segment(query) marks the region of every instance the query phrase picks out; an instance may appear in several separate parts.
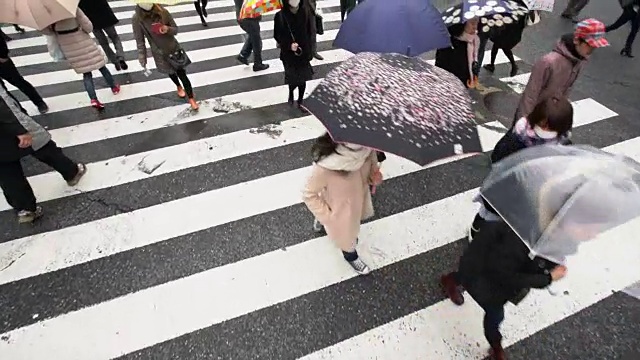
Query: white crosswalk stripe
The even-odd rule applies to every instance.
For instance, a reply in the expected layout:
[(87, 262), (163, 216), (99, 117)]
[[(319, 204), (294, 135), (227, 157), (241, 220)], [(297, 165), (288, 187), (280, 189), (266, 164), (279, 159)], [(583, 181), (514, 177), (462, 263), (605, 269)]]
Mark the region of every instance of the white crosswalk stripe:
[[(374, 271), (370, 277), (357, 277), (330, 240), (311, 231), (311, 216), (302, 203), (301, 191), (310, 171), (309, 145), (324, 131), (320, 122), (287, 106), (282, 67), (272, 35), (273, 23), (269, 15), (262, 21), (265, 61), (271, 68), (258, 72), (235, 62), (244, 34), (236, 24), (232, 0), (209, 1), (209, 28), (202, 27), (192, 3), (168, 6), (181, 30), (178, 37), (194, 63), (187, 69), (201, 108), (197, 113), (175, 96), (173, 82), (160, 73), (142, 77), (130, 24), (134, 8), (130, 1), (111, 1), (130, 68), (124, 72), (109, 68), (123, 86), (120, 94), (114, 96), (107, 87), (96, 90), (107, 110), (100, 114), (89, 108), (81, 77), (65, 64), (51, 61), (44, 38), (31, 28), (22, 36), (6, 25), (2, 30), (16, 39), (9, 42), (12, 59), (27, 79), (41, 92), (51, 109), (49, 114), (36, 116), (38, 110), (12, 85), (9, 89), (71, 158), (87, 163), (89, 172), (76, 187), (68, 187), (57, 173), (29, 159), (24, 169), (46, 216), (31, 227), (18, 225), (7, 201), (0, 198), (0, 358), (13, 360), (144, 359), (481, 359), (486, 355), (481, 309), (470, 299), (460, 308), (444, 298), (437, 284), (440, 275), (454, 268), (477, 205), (472, 200), (487, 168), (485, 155), (447, 159), (424, 168), (391, 154), (381, 166), (386, 179), (375, 196), (376, 217), (362, 226), (359, 252)], [(640, 247), (632, 245), (640, 223), (632, 222), (602, 235), (602, 239), (584, 245), (579, 256), (569, 260), (570, 275), (562, 282), (566, 292), (558, 295), (536, 290), (518, 307), (509, 306), (503, 327), (506, 345), (514, 348), (532, 346), (524, 341), (578, 317), (584, 311), (599, 311), (606, 301), (623, 301), (615, 296), (638, 297)], [(621, 120), (621, 116), (596, 99), (574, 96), (574, 136), (585, 142), (640, 160), (640, 134), (619, 135), (598, 132), (601, 126)], [(340, 25), (339, 0), (323, 0), (326, 34), (318, 36), (318, 50), (325, 59), (312, 61), (317, 77), (307, 84), (308, 95), (328, 71), (352, 54), (331, 47)], [(517, 58), (521, 74), (508, 78), (508, 60), (499, 53), (495, 77), (519, 94), (528, 80), (530, 66)], [(502, 122), (490, 117), (476, 126), (483, 151), (491, 151), (506, 129)], [(95, 73), (96, 85), (103, 82)]]

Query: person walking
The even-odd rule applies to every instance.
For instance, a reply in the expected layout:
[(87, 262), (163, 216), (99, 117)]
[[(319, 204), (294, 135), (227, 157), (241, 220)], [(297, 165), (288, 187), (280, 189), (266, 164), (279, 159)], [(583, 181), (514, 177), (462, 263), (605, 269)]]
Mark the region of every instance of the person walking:
[(603, 23), (595, 19), (587, 19), (577, 24), (573, 33), (564, 35), (557, 43), (553, 51), (539, 58), (534, 64), (527, 84), (522, 94), (514, 116), (514, 123), (522, 117), (527, 117), (538, 103), (552, 97), (569, 97), (572, 87), (594, 49), (609, 46), (609, 42), (604, 38), (605, 28)]
[(347, 15), (356, 7), (356, 0), (340, 0), (340, 2), (341, 22), (345, 22), (344, 21)]
[[(116, 70), (127, 70), (128, 66), (125, 60), (123, 47), (115, 26), (119, 21), (116, 17), (107, 1), (108, 0), (80, 0), (79, 6), (92, 23), (94, 36), (104, 51), (110, 62), (115, 66)], [(114, 45), (116, 51), (114, 52), (109, 44), (108, 37)]]
[(200, 18), (201, 22), (204, 27), (208, 27), (208, 22), (204, 19), (209, 16), (208, 15), (206, 8), (207, 4), (208, 4), (208, 0), (195, 0), (194, 3), (195, 8)]
[(168, 75), (177, 88), (177, 95), (181, 98), (187, 98), (192, 110), (198, 110), (199, 106), (196, 101), (192, 85), (187, 75), (186, 68), (191, 62), (175, 37), (179, 29), (170, 13), (162, 5), (151, 3), (139, 3), (136, 7), (132, 22), (133, 31), (138, 51), (138, 58), (141, 66), (146, 68), (147, 62), (147, 50), (145, 42), (145, 37), (149, 42), (156, 69), (160, 72)]
[(318, 26), (318, 22), (322, 22), (322, 14), (318, 12), (317, 4), (317, 0), (309, 0), (309, 6), (311, 10), (314, 17), (313, 21), (315, 22), (316, 26), (316, 31), (313, 32), (311, 40), (312, 46), (313, 57), (318, 60), (325, 60), (317, 51), (317, 44)]
[(444, 48), (436, 50), (435, 61), (435, 66), (439, 67), (455, 75), (468, 88), (474, 88), (477, 84), (479, 69), (478, 56), (480, 48), (480, 39), (477, 34), (478, 18), (472, 18), (461, 24), (456, 24), (447, 28), (451, 36), (451, 47)]
[(105, 57), (89, 34), (93, 32), (93, 25), (89, 19), (79, 7), (76, 13), (76, 17), (62, 20), (57, 22), (41, 31), (46, 35), (55, 36), (61, 51), (65, 58), (76, 73), (83, 75), (84, 86), (87, 92), (91, 102), (91, 106), (99, 110), (104, 109), (104, 105), (98, 100), (92, 75), (92, 71), (99, 70), (114, 95), (120, 93), (120, 86), (115, 81), (110, 72), (105, 65)]
[(262, 54), (262, 42), (260, 25), (261, 17), (240, 19), (239, 18), (243, 3), (243, 0), (234, 0), (237, 22), (240, 27), (246, 34), (244, 44), (237, 58), (238, 62), (248, 66), (249, 64), (249, 58), (253, 52), (253, 71), (262, 71), (268, 69), (269, 65), (263, 63)]
[[(3, 32), (1, 26), (0, 28), (0, 36), (6, 43), (14, 39), (10, 37)], [(16, 31), (17, 32), (20, 34), (24, 34), (26, 31), (26, 30), (18, 25), (14, 24), (12, 24), (12, 25)]]
[(37, 108), (40, 113), (42, 114), (46, 113), (49, 109), (41, 96), (33, 86), (33, 85), (26, 80), (24, 78), (19, 72), (13, 61), (9, 56), (9, 50), (5, 39), (0, 38), (0, 79), (3, 79), (23, 92)]
[(620, 51), (620, 55), (632, 58), (634, 57), (632, 53), (632, 47), (637, 34), (640, 29), (640, 0), (619, 0), (621, 6), (623, 11), (619, 18), (612, 24), (606, 27), (606, 32), (614, 31), (627, 23), (631, 24), (630, 32), (626, 40), (624, 48)]
[(24, 156), (31, 155), (60, 173), (69, 186), (76, 186), (87, 170), (86, 166), (75, 162), (67, 157), (51, 138), (50, 134), (39, 124), (29, 117), (18, 101), (8, 92), (4, 82), (0, 79), (0, 186), (7, 202), (17, 213), (18, 223), (31, 223), (42, 215), (42, 208), (38, 206), (32, 189), (24, 173), (20, 160)]
[(274, 16), (274, 38), (280, 49), (280, 59), (284, 66), (284, 79), (289, 88), (288, 102), (292, 107), (294, 103), (294, 90), (298, 89), (297, 107), (303, 112), (307, 113), (303, 106), (303, 99), (306, 88), (306, 82), (312, 79), (313, 75), (313, 69), (310, 63), (313, 57), (313, 52), (311, 42), (312, 35), (315, 31), (315, 21), (311, 12), (304, 0), (288, 0), (283, 3), (283, 8)]
[(312, 154), (314, 163), (311, 175), (303, 192), (303, 199), (305, 204), (318, 221), (322, 224), (328, 236), (341, 250), (344, 258), (357, 273), (363, 275), (370, 273), (370, 268), (359, 256), (356, 249), (361, 221), (373, 216), (374, 212), (369, 185), (379, 185), (382, 181), (382, 176), (379, 170), (375, 151), (355, 144), (338, 144), (334, 142), (329, 134), (325, 134), (317, 138), (312, 148)]
[(579, 14), (588, 4), (590, 0), (569, 0), (566, 8), (561, 14), (562, 17), (570, 20), (575, 23), (580, 22), (576, 18)]

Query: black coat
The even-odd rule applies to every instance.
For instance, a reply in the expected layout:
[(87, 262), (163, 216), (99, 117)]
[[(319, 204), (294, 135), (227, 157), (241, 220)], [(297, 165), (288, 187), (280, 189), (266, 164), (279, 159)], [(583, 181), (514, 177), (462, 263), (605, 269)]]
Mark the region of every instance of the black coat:
[[(280, 48), (280, 59), (285, 67), (304, 67), (308, 65), (313, 57), (313, 51), (311, 41), (312, 35), (315, 31), (315, 17), (313, 17), (306, 1), (302, 0), (300, 3), (300, 8), (296, 14), (291, 13), (287, 0), (283, 2), (283, 8), (274, 16), (274, 38)], [(302, 48), (302, 55), (297, 57), (291, 49), (291, 45), (294, 41), (294, 37), (297, 44)]]
[(95, 30), (102, 29), (115, 25), (119, 22), (108, 3), (107, 0), (80, 0), (79, 7), (91, 21)]
[(454, 75), (462, 81), (465, 87), (470, 78), (467, 49), (467, 43), (454, 37), (451, 37), (452, 46), (450, 47), (436, 50), (435, 63), (436, 66), (448, 71)]
[(510, 301), (517, 303), (527, 293), (530, 288), (546, 288), (552, 281), (549, 271), (556, 265), (541, 259), (530, 259), (528, 248), (505, 222), (487, 222), (466, 249), (461, 257), (459, 267), (459, 273), (462, 284), (470, 295), (481, 305), (500, 305)]
[[(9, 162), (18, 160), (29, 153), (29, 150), (19, 148), (18, 146), (19, 142), (17, 136), (26, 134), (28, 132), (21, 124), (4, 100), (5, 99), (0, 98), (0, 162)], [(0, 80), (0, 84), (6, 91), (6, 86), (2, 80)]]

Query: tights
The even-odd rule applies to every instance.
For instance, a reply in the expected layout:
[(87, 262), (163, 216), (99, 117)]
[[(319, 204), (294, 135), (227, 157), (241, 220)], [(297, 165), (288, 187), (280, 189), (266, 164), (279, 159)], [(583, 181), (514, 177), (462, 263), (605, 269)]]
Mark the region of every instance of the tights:
[(304, 83), (294, 84), (289, 84), (289, 102), (293, 102), (294, 96), (294, 91), (297, 87), (298, 89), (298, 98), (297, 100), (298, 104), (301, 104), (303, 100), (304, 95), (306, 88), (306, 82), (302, 82)]
[[(175, 74), (170, 74), (169, 76), (170, 78), (174, 83), (177, 87), (183, 86), (188, 98), (193, 98), (194, 96), (192, 86), (189, 79), (188, 78), (185, 70), (183, 69), (179, 69), (181, 70), (177, 70)], [(181, 84), (182, 81), (182, 86)]]
[(195, 0), (194, 3), (197, 12), (200, 18), (203, 25), (205, 25), (207, 20), (203, 19), (208, 16), (206, 9), (207, 4), (209, 0)]

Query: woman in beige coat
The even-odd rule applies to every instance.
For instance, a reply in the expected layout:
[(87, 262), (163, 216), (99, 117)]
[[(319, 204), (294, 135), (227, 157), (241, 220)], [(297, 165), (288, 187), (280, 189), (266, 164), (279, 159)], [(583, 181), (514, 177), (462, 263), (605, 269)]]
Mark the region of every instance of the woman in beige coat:
[(360, 274), (368, 274), (371, 269), (359, 258), (356, 248), (361, 221), (373, 216), (374, 212), (369, 185), (378, 185), (382, 180), (375, 151), (355, 144), (335, 144), (328, 133), (317, 139), (312, 149), (314, 163), (311, 175), (304, 191), (304, 202), (316, 218), (324, 227), (329, 238), (333, 240), (341, 250), (346, 261)]
[(76, 13), (76, 17), (62, 20), (55, 23), (42, 31), (46, 35), (56, 36), (55, 37), (65, 58), (76, 73), (83, 74), (83, 79), (85, 88), (91, 100), (91, 106), (101, 111), (105, 107), (97, 98), (95, 87), (92, 76), (92, 71), (99, 70), (114, 94), (120, 93), (120, 86), (116, 84), (111, 74), (105, 65), (105, 56), (89, 34), (94, 30), (91, 21), (79, 8)]

